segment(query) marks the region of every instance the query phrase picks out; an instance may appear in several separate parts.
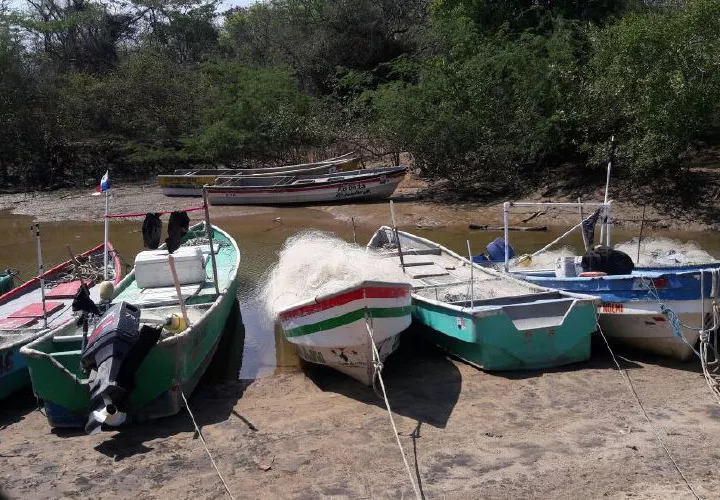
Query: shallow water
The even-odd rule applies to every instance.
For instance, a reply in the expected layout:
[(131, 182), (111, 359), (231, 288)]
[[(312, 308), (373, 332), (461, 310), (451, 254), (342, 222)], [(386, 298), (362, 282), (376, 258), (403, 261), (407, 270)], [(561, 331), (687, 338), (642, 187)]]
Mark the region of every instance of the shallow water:
[[(241, 261), (239, 295), (245, 332), (245, 343), (240, 378), (249, 379), (268, 375), (279, 369), (292, 369), (300, 365), (291, 345), (283, 340), (281, 332), (264, 315), (258, 301), (258, 287), (263, 283), (267, 269), (277, 261), (278, 253), (286, 239), (304, 229), (316, 229), (333, 232), (350, 242), (354, 239), (351, 224), (331, 218), (328, 213), (306, 208), (275, 208), (270, 213), (231, 218), (217, 218), (214, 223), (226, 230), (237, 240), (241, 251)], [(74, 253), (79, 253), (101, 242), (103, 237), (103, 223), (65, 221), (67, 222), (44, 223), (40, 226), (43, 257), (46, 269), (68, 258), (68, 244)], [(0, 230), (4, 235), (0, 247), (0, 268), (16, 268), (23, 279), (28, 279), (37, 274), (37, 263), (35, 239), (30, 230), (33, 218), (0, 212)], [(404, 227), (400, 228), (440, 243), (464, 255), (467, 251), (466, 240), (470, 240), (472, 251), (476, 254), (484, 250), (484, 246), (502, 233), (469, 230), (463, 225), (451, 225), (446, 227), (428, 228)], [(123, 257), (130, 262), (142, 247), (142, 219), (113, 221), (110, 227), (110, 239)], [(714, 257), (720, 258), (720, 234), (713, 232), (686, 232), (655, 230), (645, 230), (643, 237), (663, 237), (695, 242)], [(529, 253), (545, 245), (564, 232), (566, 228), (553, 228), (545, 232), (512, 232), (509, 240), (518, 254)], [(356, 228), (356, 241), (364, 246), (376, 228), (360, 226)], [(612, 239), (616, 243), (637, 237), (637, 232), (613, 228)], [(577, 233), (565, 243), (578, 250), (582, 248), (582, 237)], [(377, 221), (378, 226), (389, 221)]]

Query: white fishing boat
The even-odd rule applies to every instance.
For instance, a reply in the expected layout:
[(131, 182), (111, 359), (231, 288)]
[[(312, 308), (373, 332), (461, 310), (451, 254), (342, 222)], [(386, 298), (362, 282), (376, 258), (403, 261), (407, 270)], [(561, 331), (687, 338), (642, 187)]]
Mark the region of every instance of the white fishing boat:
[(399, 334), (411, 324), (411, 304), (410, 285), (406, 283), (371, 281), (364, 281), (339, 291), (294, 304), (280, 311), (279, 320), (286, 339), (296, 347), (299, 356), (306, 361), (329, 366), (358, 380), (367, 385), (372, 385), (375, 374), (375, 366), (373, 362), (373, 340), (382, 363), (399, 346)]
[(353, 200), (382, 199), (390, 196), (402, 180), (406, 171), (405, 167), (398, 166), (364, 170), (359, 170), (323, 175), (295, 175), (251, 178), (241, 177), (219, 179), (215, 185), (207, 188), (208, 195), (213, 205), (269, 205), (326, 202)]
[(282, 175), (296, 175), (309, 174), (320, 175), (358, 168), (360, 158), (351, 153), (317, 162), (273, 167), (234, 169), (183, 169), (175, 170), (173, 174), (158, 175), (158, 182), (164, 195), (169, 196), (202, 196), (202, 186), (209, 185), (214, 185), (219, 178), (246, 177), (262, 177)]

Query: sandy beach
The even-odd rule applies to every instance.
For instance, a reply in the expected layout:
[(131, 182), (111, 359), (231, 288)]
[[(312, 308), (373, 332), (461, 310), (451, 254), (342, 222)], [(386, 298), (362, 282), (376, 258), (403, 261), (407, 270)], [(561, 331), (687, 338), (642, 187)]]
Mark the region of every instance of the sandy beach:
[[(672, 364), (634, 354), (619, 359), (651, 420), (649, 424), (623, 377), (600, 344), (595, 343), (592, 361), (558, 370), (496, 374), (485, 373), (405, 337), (402, 349), (387, 362), (385, 380), (399, 433), (414, 479), (419, 481), (425, 498), (694, 498), (660, 444), (661, 439), (695, 491), (703, 498), (717, 498), (720, 492), (717, 464), (720, 441), (720, 412), (695, 364)], [(412, 487), (401, 458), (384, 405), (372, 390), (322, 367), (309, 367), (252, 381), (201, 386), (189, 402), (219, 469), (235, 498), (413, 498)], [(158, 421), (91, 436), (80, 433), (51, 432), (41, 412), (34, 409), (29, 395), (4, 408), (0, 422), (0, 482), (10, 498), (138, 497), (147, 498), (223, 498), (224, 490), (186, 413)]]
[[(695, 498), (720, 498), (720, 408), (706, 385), (698, 362), (679, 363), (618, 349), (619, 372), (602, 339), (595, 337), (590, 361), (547, 371), (486, 373), (451, 357), (414, 337), (412, 328), (403, 335), (401, 347), (385, 364), (384, 379), (402, 447), (423, 498), (649, 498)], [(371, 389), (325, 367), (278, 368), (273, 375), (252, 380), (233, 380), (227, 376), (227, 360), (216, 359), (189, 403), (220, 472), (234, 498), (414, 498), (413, 489), (401, 457), (383, 400)], [(0, 492), (10, 498), (223, 498), (227, 495), (187, 412), (168, 418), (94, 435), (51, 430), (29, 390), (0, 403)], [(99, 220), (101, 204), (83, 192), (0, 196), (0, 207), (43, 220)], [(450, 206), (414, 199), (418, 188), (409, 185), (397, 195), (402, 225), (462, 224), (481, 221), (498, 223), (498, 206)], [(137, 211), (136, 207), (184, 208), (198, 200), (163, 198), (153, 183), (114, 187), (113, 206), (116, 211)], [(387, 216), (387, 203), (319, 207), (325, 218), (345, 220), (351, 217), (368, 226)], [(215, 218), (271, 214), (272, 208), (215, 207)], [(630, 205), (616, 212), (630, 219), (638, 208)]]

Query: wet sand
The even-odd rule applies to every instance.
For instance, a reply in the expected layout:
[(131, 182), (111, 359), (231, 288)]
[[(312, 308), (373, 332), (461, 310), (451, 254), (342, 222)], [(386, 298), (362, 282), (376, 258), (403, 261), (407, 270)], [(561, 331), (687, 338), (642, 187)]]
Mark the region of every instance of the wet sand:
[[(485, 373), (417, 340), (410, 329), (403, 337), (400, 350), (387, 361), (384, 375), (401, 442), (414, 475), (427, 498), (694, 498), (657, 440), (659, 435), (694, 489), (702, 498), (720, 498), (720, 407), (713, 399), (696, 362), (682, 364), (621, 350), (621, 361), (653, 425), (649, 423), (603, 343), (595, 341), (591, 361), (560, 369), (535, 372)], [(217, 359), (189, 403), (219, 468), (235, 498), (413, 498), (413, 494), (382, 399), (369, 388), (327, 368), (280, 361), (285, 367), (256, 380), (234, 381), (227, 359)], [(141, 497), (146, 498), (221, 498), (226, 495), (187, 413), (89, 437), (80, 432), (51, 431), (29, 391), (0, 402), (0, 489), (11, 498)], [(213, 216), (233, 216), (234, 236), (253, 232), (280, 243), (289, 232), (308, 226), (351, 234), (346, 218), (357, 217), (359, 241), (365, 241), (371, 228), (388, 221), (386, 203), (299, 209), (214, 207)], [(0, 206), (44, 220), (101, 220), (103, 201), (75, 191), (56, 201), (55, 195), (19, 203), (0, 196)], [(479, 218), (460, 207), (435, 207), (424, 202), (402, 201), (398, 206), (402, 225), (455, 229)], [(153, 184), (115, 188), (112, 205), (115, 212), (188, 207), (198, 202), (193, 199), (169, 199), (158, 195)], [(246, 342), (240, 337), (218, 351), (227, 355)], [(500, 213), (476, 210), (494, 224)], [(276, 357), (289, 356), (287, 346), (279, 346)], [(246, 318), (246, 328), (258, 328), (255, 319)], [(260, 260), (265, 266), (272, 258), (270, 252)], [(240, 278), (247, 281), (260, 279), (255, 275)], [(240, 237), (240, 246), (252, 244)], [(250, 284), (243, 292), (252, 296)]]
[[(598, 345), (590, 362), (552, 371), (490, 374), (448, 358), (435, 349), (405, 340), (404, 347), (387, 362), (385, 378), (400, 437), (413, 472), (427, 498), (693, 498), (689, 490), (670, 462), (613, 362)], [(308, 366), (304, 371), (283, 372), (254, 381), (201, 386), (189, 403), (234, 498), (413, 498), (412, 492), (382, 400), (370, 389), (326, 369)], [(186, 414), (93, 436), (49, 431), (44, 416), (26, 400), (13, 399), (13, 408), (4, 408), (0, 420), (0, 482), (12, 498), (138, 497), (147, 498), (222, 498), (224, 490)], [(664, 364), (634, 354), (622, 361), (657, 431), (697, 493), (704, 498), (717, 498), (720, 492), (717, 464), (720, 441), (720, 408), (714, 403), (695, 365)]]
[[(441, 227), (451, 224), (467, 226), (471, 224), (503, 226), (502, 202), (497, 201), (465, 203), (435, 201), (427, 183), (408, 174), (392, 196), (396, 202), (397, 224), (406, 227)], [(104, 199), (100, 196), (90, 196), (93, 190), (72, 188), (41, 192), (0, 195), (0, 210), (8, 210), (12, 214), (32, 216), (40, 222), (69, 220), (78, 221), (101, 221), (104, 213)], [(176, 210), (201, 205), (201, 199), (190, 197), (164, 197), (154, 179), (131, 183), (119, 183), (111, 189), (110, 213), (129, 213), (154, 210)], [(712, 215), (712, 207), (698, 207), (694, 210), (675, 210), (673, 214), (648, 204), (645, 211), (644, 227), (668, 230), (699, 231), (720, 229), (720, 223)], [(353, 217), (358, 224), (378, 225), (391, 222), (387, 201), (372, 201), (364, 203), (317, 205), (308, 208), (321, 216), (328, 214), (337, 219), (349, 222)], [(536, 209), (512, 209), (510, 224), (531, 226), (539, 224), (560, 225), (577, 224), (580, 215), (573, 209), (544, 211), (540, 218), (525, 223), (521, 222), (536, 213)], [(292, 207), (238, 206), (213, 206), (213, 217), (231, 217), (275, 213), (281, 216), (297, 209)], [(616, 227), (638, 228), (642, 218), (643, 206), (617, 200), (613, 205), (613, 219)], [(576, 196), (556, 194), (550, 197), (543, 189), (521, 199), (536, 202), (577, 202)], [(604, 194), (603, 189), (594, 189), (584, 197), (584, 201), (602, 202)], [(716, 205), (718, 200), (707, 200), (706, 205)], [(198, 219), (202, 213), (196, 212), (193, 216)]]

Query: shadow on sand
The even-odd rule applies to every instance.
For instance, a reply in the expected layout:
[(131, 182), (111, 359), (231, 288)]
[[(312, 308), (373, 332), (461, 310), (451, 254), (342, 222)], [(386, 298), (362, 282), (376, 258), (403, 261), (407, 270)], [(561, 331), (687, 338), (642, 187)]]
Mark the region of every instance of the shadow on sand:
[[(204, 426), (226, 420), (234, 413), (234, 407), (248, 385), (237, 380), (241, 364), (245, 332), (237, 299), (230, 313), (215, 355), (188, 402), (193, 415), (200, 430)], [(136, 455), (149, 452), (154, 449), (146, 443), (159, 438), (164, 438), (183, 432), (194, 432), (195, 428), (187, 410), (184, 409), (176, 415), (156, 420), (132, 423), (115, 430), (120, 431), (95, 446), (95, 450), (117, 461)], [(84, 434), (83, 429), (53, 429), (54, 433), (62, 437), (70, 437)]]
[[(412, 327), (401, 334), (400, 348), (386, 361), (382, 374), (389, 400), (394, 413), (416, 420), (419, 424), (426, 423), (438, 428), (445, 427), (459, 396), (462, 382), (459, 370), (441, 351), (416, 338), (416, 330)], [(326, 366), (304, 363), (305, 373), (321, 390), (335, 392), (355, 400), (385, 408), (384, 401), (370, 388)]]
[(30, 387), (26, 387), (2, 400), (1, 405), (2, 410), (0, 413), (0, 431), (10, 426), (15, 423), (22, 421), (26, 416), (38, 408), (38, 404)]

